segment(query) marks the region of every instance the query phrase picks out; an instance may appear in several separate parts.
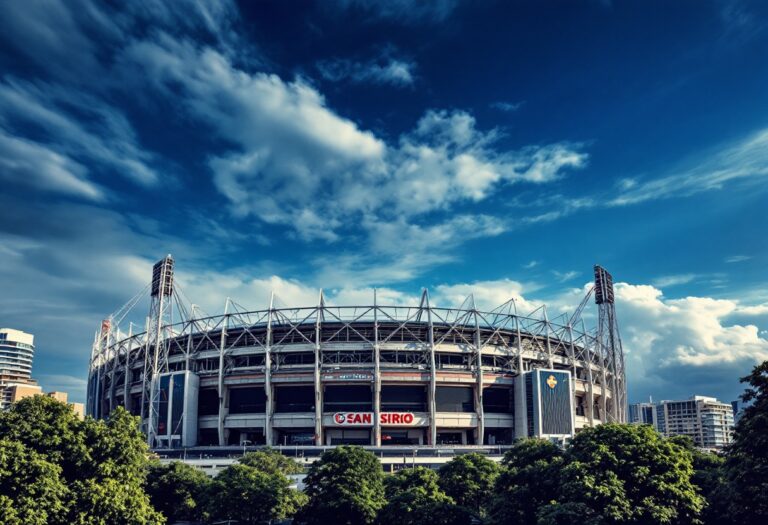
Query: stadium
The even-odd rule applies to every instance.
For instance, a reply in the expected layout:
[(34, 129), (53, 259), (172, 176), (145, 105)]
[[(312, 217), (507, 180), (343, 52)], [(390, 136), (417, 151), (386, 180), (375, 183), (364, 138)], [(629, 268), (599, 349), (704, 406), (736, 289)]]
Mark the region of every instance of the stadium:
[[(178, 450), (192, 447), (225, 448), (263, 445), (319, 448), (349, 443), (375, 447), (502, 447), (521, 437), (536, 436), (564, 441), (583, 428), (607, 421), (626, 421), (626, 389), (623, 354), (615, 316), (612, 277), (602, 268), (595, 265), (595, 284), (574, 313), (550, 320), (544, 306), (531, 313), (519, 313), (513, 299), (491, 311), (478, 311), (471, 297), (459, 308), (442, 308), (431, 304), (426, 289), (416, 306), (380, 306), (374, 293), (368, 306), (334, 306), (326, 304), (321, 291), (316, 305), (301, 307), (278, 307), (273, 297), (268, 309), (248, 311), (228, 299), (223, 314), (210, 316), (188, 307), (173, 278), (175, 264), (170, 255), (154, 265), (152, 279), (145, 290), (104, 321), (95, 336), (89, 369), (87, 410), (92, 417), (102, 418), (121, 405), (140, 418), (150, 446), (156, 450)], [(142, 330), (120, 328), (129, 311), (147, 296), (151, 306)], [(593, 296), (597, 305), (596, 326), (586, 330), (581, 315)]]

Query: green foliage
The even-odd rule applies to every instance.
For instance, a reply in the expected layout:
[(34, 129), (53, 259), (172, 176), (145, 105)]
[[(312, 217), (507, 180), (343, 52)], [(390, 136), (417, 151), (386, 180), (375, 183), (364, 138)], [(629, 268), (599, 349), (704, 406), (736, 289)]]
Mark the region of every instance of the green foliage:
[(373, 454), (359, 447), (349, 446), (340, 446), (324, 453), (310, 468), (305, 481), (306, 487), (305, 492), (310, 499), (300, 515), (300, 521), (311, 524), (329, 524), (363, 525), (373, 523), (378, 512), (386, 504), (382, 469), (378, 460)]
[(378, 522), (383, 525), (395, 524), (402, 525), (420, 525), (426, 523), (433, 525), (448, 525), (469, 523), (471, 516), (468, 510), (454, 504), (453, 499), (448, 496), (440, 489), (438, 474), (434, 471), (421, 466), (411, 469), (405, 469), (385, 479), (385, 490), (388, 502), (380, 512)]
[(47, 461), (41, 455), (18, 442), (0, 439), (0, 523), (7, 525), (45, 525), (50, 522), (61, 523), (65, 517), (69, 503), (67, 487), (60, 478), (61, 467)]
[(445, 493), (452, 498), (459, 505), (472, 509), (480, 515), (484, 515), (488, 505), (491, 501), (494, 485), (499, 472), (499, 466), (480, 453), (471, 453), (457, 456), (439, 469), (440, 486)]
[(547, 525), (568, 523), (594, 525), (626, 523), (631, 524), (695, 524), (705, 503), (691, 481), (693, 470), (691, 452), (673, 441), (665, 439), (648, 425), (603, 424), (594, 428), (585, 429), (574, 438), (565, 455), (566, 466), (561, 471), (558, 501), (541, 508), (539, 523)]
[(70, 487), (71, 492), (76, 495), (76, 505), (65, 523), (69, 525), (82, 525), (161, 524), (166, 523), (165, 518), (151, 506), (149, 499), (140, 486), (127, 485), (114, 478), (99, 479), (89, 478), (84, 480), (74, 482)]
[[(23, 446), (42, 460), (56, 467), (58, 480), (65, 488), (67, 513), (63, 517), (56, 513), (45, 522), (51, 525), (68, 524), (87, 525), (144, 525), (165, 523), (164, 517), (153, 509), (143, 489), (148, 463), (148, 449), (138, 426), (138, 420), (121, 408), (114, 411), (107, 421), (96, 421), (89, 418), (81, 422), (67, 405), (45, 396), (34, 396), (15, 403), (10, 409), (0, 414), (0, 440), (7, 440)], [(14, 500), (10, 507), (17, 510), (23, 502)], [(0, 502), (0, 508), (9, 508), (8, 502)]]
[(205, 498), (211, 484), (211, 479), (199, 469), (178, 461), (174, 461), (167, 464), (156, 462), (151, 465), (148, 472), (146, 490), (155, 509), (159, 511), (171, 522), (182, 520), (196, 521), (203, 518), (203, 506), (205, 502)]
[(243, 465), (249, 466), (266, 473), (281, 473), (285, 475), (296, 474), (301, 473), (303, 469), (302, 466), (292, 459), (285, 456), (278, 451), (267, 447), (266, 449), (258, 451), (246, 453), (239, 461)]
[(208, 514), (213, 521), (230, 520), (237, 520), (242, 523), (251, 524), (274, 519), (282, 519), (295, 513), (298, 506), (303, 502), (301, 494), (289, 488), (290, 483), (285, 474), (264, 472), (252, 467), (240, 464), (234, 464), (222, 471), (213, 481), (209, 491)]
[(560, 471), (563, 465), (563, 452), (558, 446), (548, 441), (539, 439), (527, 439), (516, 442), (510, 450), (506, 453), (502, 462), (502, 472), (496, 482), (495, 495), (491, 509), (491, 523), (517, 525), (535, 523), (539, 508), (549, 503), (557, 492), (559, 487)]
[(705, 500), (705, 507), (701, 515), (702, 522), (707, 525), (723, 525), (731, 522), (728, 512), (729, 498), (725, 476), (725, 460), (723, 456), (710, 452), (701, 451), (695, 448), (693, 440), (687, 436), (672, 436), (669, 440), (688, 450), (692, 456), (694, 473), (691, 480)]
[(747, 404), (742, 416), (736, 426), (733, 444), (729, 447), (725, 469), (732, 504), (730, 514), (736, 523), (768, 523), (768, 360), (753, 369), (752, 373), (740, 380), (749, 385), (742, 397), (742, 401)]
[(68, 405), (44, 396), (34, 396), (15, 403), (6, 411), (0, 413), (0, 438), (22, 443), (28, 448), (45, 456), (47, 460), (61, 467), (63, 477), (68, 480), (77, 479), (88, 462), (90, 454), (89, 448), (86, 442), (85, 424), (81, 422)]

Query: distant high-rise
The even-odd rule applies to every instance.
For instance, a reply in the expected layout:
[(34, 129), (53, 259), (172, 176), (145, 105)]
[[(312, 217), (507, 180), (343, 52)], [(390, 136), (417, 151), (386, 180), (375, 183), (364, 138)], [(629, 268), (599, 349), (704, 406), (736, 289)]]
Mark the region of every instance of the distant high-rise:
[(731, 404), (723, 403), (712, 397), (700, 396), (694, 396), (687, 400), (679, 401), (662, 401), (658, 403), (638, 403), (630, 406), (630, 422), (641, 424), (651, 424), (661, 433), (666, 436), (684, 435), (689, 436), (697, 447), (708, 449), (721, 449), (732, 442), (733, 427), (734, 423), (733, 410)]
[[(0, 331), (0, 410), (8, 408), (11, 404), (28, 397), (43, 394), (42, 389), (31, 376), (34, 351), (34, 336), (19, 330), (3, 328)], [(80, 403), (68, 403), (68, 393), (55, 391), (44, 394), (61, 402), (68, 404), (81, 419), (84, 417), (84, 405)]]
[(656, 420), (655, 415), (656, 405), (653, 403), (637, 403), (629, 405), (629, 414), (628, 423), (649, 424), (656, 427)]
[(32, 364), (34, 352), (34, 336), (19, 330), (4, 328), (0, 328), (0, 409), (3, 409), (13, 401), (15, 387), (28, 388), (26, 387), (36, 388), (36, 382), (31, 378)]

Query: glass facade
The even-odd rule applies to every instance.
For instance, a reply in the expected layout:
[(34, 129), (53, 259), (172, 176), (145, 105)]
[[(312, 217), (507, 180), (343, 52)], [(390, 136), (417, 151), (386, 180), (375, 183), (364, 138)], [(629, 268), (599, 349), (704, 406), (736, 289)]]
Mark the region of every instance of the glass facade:
[(31, 378), (34, 350), (34, 337), (30, 334), (14, 329), (0, 329), (0, 410), (10, 404), (12, 394), (10, 385), (16, 383), (35, 384)]

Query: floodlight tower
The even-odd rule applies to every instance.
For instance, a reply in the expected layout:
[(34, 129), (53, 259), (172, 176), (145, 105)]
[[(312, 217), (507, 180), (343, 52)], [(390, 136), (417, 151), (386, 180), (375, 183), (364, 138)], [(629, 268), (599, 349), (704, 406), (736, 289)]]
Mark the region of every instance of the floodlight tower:
[(616, 315), (613, 282), (612, 275), (599, 265), (594, 265), (595, 285), (595, 300), (598, 307), (598, 321), (597, 340), (603, 373), (603, 387), (610, 385), (613, 398), (610, 406), (607, 406), (605, 392), (601, 395), (604, 414), (601, 418), (603, 421), (626, 422), (627, 399), (626, 394), (626, 383), (623, 350)]
[(172, 324), (173, 288), (174, 260), (170, 254), (153, 266), (153, 270), (150, 295), (151, 299), (145, 347), (145, 359), (144, 394), (148, 399), (147, 438), (150, 447), (154, 447), (158, 430), (160, 391), (158, 383), (159, 375), (168, 372), (168, 347), (166, 343), (166, 332)]

